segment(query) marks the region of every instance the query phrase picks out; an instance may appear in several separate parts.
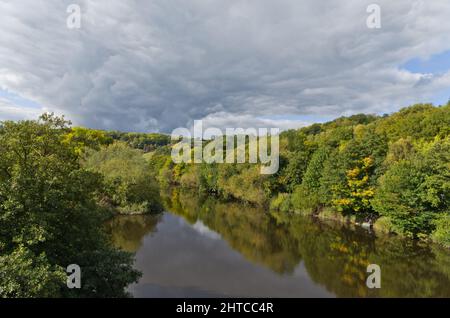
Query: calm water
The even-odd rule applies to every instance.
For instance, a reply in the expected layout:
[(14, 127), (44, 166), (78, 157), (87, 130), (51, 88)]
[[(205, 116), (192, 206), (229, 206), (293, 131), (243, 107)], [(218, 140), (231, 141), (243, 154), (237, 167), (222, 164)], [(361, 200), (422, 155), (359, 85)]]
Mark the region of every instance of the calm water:
[[(127, 216), (115, 218), (109, 225), (115, 244), (123, 249), (136, 253), (136, 267), (144, 273), (139, 283), (129, 287), (134, 297), (337, 297), (450, 297), (450, 251), (442, 249), (437, 246), (420, 244), (395, 237), (376, 237), (363, 229), (319, 222), (307, 217), (271, 214), (267, 211), (234, 203), (225, 203), (210, 199), (202, 200), (194, 194), (176, 190), (162, 198), (167, 212), (157, 216)], [(365, 286), (367, 264), (378, 264), (381, 268), (381, 290), (371, 290)]]

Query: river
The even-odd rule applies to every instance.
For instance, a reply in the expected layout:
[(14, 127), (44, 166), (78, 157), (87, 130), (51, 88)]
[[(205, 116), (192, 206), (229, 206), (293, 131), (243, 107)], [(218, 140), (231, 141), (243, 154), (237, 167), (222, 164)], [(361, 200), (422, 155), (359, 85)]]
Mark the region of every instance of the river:
[[(196, 194), (175, 189), (163, 195), (162, 199), (166, 212), (156, 215), (119, 216), (112, 220), (108, 226), (115, 245), (127, 251), (136, 253), (135, 267), (144, 273), (139, 282), (128, 287), (133, 297), (450, 297), (450, 252), (438, 246), (409, 240), (394, 236), (377, 236), (362, 228), (321, 221), (306, 216), (275, 214), (263, 209), (236, 203), (226, 203), (210, 198), (201, 198)], [(381, 270), (381, 289), (369, 289), (366, 285), (368, 264), (378, 264)]]

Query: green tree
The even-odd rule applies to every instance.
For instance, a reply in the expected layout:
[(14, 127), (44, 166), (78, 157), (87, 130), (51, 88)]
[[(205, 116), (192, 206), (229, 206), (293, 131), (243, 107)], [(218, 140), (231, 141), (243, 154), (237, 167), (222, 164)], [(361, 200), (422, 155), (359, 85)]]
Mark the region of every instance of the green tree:
[(101, 146), (111, 144), (113, 140), (103, 131), (99, 130), (90, 129), (82, 127), (74, 127), (69, 130), (69, 132), (65, 135), (64, 142), (75, 145), (77, 151), (80, 155), (84, 151), (89, 148), (93, 149), (98, 150)]
[[(52, 115), (43, 115), (39, 121), (3, 122), (0, 127), (0, 296), (7, 297), (119, 297), (128, 295), (124, 289), (127, 285), (137, 280), (139, 273), (132, 269), (132, 255), (112, 248), (102, 228), (104, 219), (97, 204), (98, 195), (102, 190), (103, 184), (101, 175), (84, 170), (79, 163), (78, 145), (66, 141), (65, 137), (69, 130), (67, 121)], [(78, 264), (82, 270), (82, 289), (68, 289), (65, 284), (65, 268), (71, 264)]]
[(410, 159), (402, 160), (392, 165), (381, 179), (373, 203), (374, 209), (381, 214), (390, 218), (397, 231), (414, 237), (428, 235), (435, 229), (436, 220), (444, 213), (450, 212), (450, 138), (438, 139), (425, 145), (423, 150)]
[(366, 157), (360, 161), (358, 165), (352, 169), (348, 170), (346, 173), (346, 187), (336, 187), (335, 191), (337, 198), (333, 199), (333, 204), (337, 209), (345, 214), (350, 214), (356, 212), (370, 212), (371, 208), (370, 200), (374, 197), (374, 187), (370, 186), (369, 180), (370, 176), (370, 172), (373, 167), (373, 159), (370, 157)]
[(84, 166), (91, 171), (97, 172), (103, 175), (108, 186), (108, 190), (103, 200), (110, 203), (122, 213), (138, 213), (159, 212), (161, 208), (159, 201), (159, 188), (146, 160), (144, 159), (142, 150), (133, 149), (123, 142), (115, 142), (115, 143), (102, 148), (98, 151), (93, 151), (88, 154)]

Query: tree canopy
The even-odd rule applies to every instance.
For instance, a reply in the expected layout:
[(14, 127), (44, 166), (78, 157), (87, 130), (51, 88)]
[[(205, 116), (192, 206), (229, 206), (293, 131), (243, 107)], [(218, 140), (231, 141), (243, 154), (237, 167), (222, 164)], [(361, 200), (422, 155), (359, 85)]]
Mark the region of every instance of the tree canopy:
[[(71, 131), (66, 120), (50, 115), (44, 115), (37, 121), (2, 122), (0, 126), (0, 297), (119, 297), (127, 295), (124, 288), (129, 284), (137, 280), (139, 273), (132, 268), (132, 255), (113, 248), (102, 229), (104, 216), (98, 204), (98, 195), (104, 191), (103, 177), (98, 173), (88, 171), (80, 165), (79, 141), (66, 137)], [(69, 289), (66, 285), (66, 267), (72, 263), (81, 266), (81, 289)]]

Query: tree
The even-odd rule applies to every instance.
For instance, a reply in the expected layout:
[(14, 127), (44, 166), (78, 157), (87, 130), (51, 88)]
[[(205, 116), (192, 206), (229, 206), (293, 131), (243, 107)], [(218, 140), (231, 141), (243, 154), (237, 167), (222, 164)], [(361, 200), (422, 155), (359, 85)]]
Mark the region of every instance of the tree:
[(108, 146), (103, 147), (99, 150), (89, 152), (85, 161), (84, 165), (88, 170), (100, 173), (104, 178), (108, 186), (103, 202), (108, 202), (121, 213), (127, 214), (140, 213), (160, 212), (161, 208), (159, 201), (159, 188), (150, 170), (141, 150), (133, 149), (123, 142), (116, 142)]
[[(397, 231), (413, 237), (428, 235), (435, 230), (436, 221), (441, 215), (450, 212), (450, 138), (438, 139), (423, 146), (423, 150), (409, 159), (401, 160), (391, 166), (386, 173), (380, 180), (379, 187), (376, 192), (375, 198), (372, 203), (373, 207), (382, 215), (390, 218)], [(441, 227), (440, 230), (443, 234), (446, 230)], [(448, 223), (443, 221), (442, 226)]]
[(425, 175), (423, 174), (421, 164), (417, 160), (413, 161), (408, 161), (404, 160), (393, 165), (380, 180), (380, 184), (372, 204), (374, 208), (380, 215), (389, 217), (396, 231), (410, 236), (416, 237), (421, 233), (430, 233), (433, 219), (432, 214), (424, 209), (424, 203), (421, 197), (421, 186), (425, 180)]
[[(102, 192), (103, 184), (101, 175), (87, 171), (80, 166), (77, 148), (78, 144), (65, 141), (65, 136), (69, 131), (68, 122), (61, 118), (46, 114), (38, 121), (2, 122), (0, 128), (0, 297), (99, 297), (104, 296), (119, 297), (128, 295), (124, 289), (127, 285), (137, 280), (139, 273), (132, 268), (132, 255), (112, 248), (102, 228), (104, 219), (97, 204), (98, 193)], [(71, 264), (78, 264), (82, 270), (82, 289), (68, 289), (65, 284), (65, 268)]]
[(304, 175), (302, 184), (306, 187), (305, 188), (311, 191), (317, 191), (320, 186), (320, 180), (322, 176), (323, 170), (323, 166), (325, 161), (328, 157), (329, 149), (325, 147), (321, 147), (314, 153), (309, 163), (306, 171)]
[(333, 204), (337, 209), (345, 214), (350, 214), (356, 212), (371, 212), (371, 205), (370, 201), (373, 197), (374, 193), (374, 187), (370, 185), (369, 180), (374, 161), (371, 157), (366, 157), (361, 160), (356, 167), (351, 169), (346, 172), (346, 187), (336, 187), (335, 190), (337, 198), (333, 199)]
[(317, 211), (322, 205), (322, 199), (320, 195), (321, 180), (323, 173), (324, 164), (328, 157), (329, 149), (326, 147), (321, 147), (313, 154), (303, 177), (302, 184), (295, 189), (291, 198), (293, 209), (301, 211)]
[(87, 149), (93, 149), (98, 150), (101, 146), (111, 144), (113, 140), (111, 137), (107, 136), (105, 132), (100, 130), (95, 130), (82, 127), (74, 127), (65, 135), (64, 142), (75, 145), (76, 151), (80, 154)]

